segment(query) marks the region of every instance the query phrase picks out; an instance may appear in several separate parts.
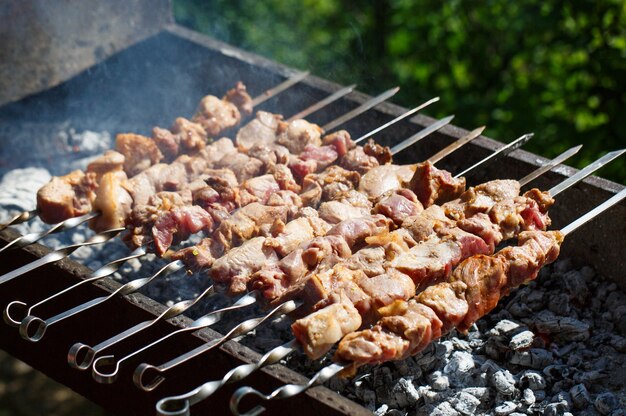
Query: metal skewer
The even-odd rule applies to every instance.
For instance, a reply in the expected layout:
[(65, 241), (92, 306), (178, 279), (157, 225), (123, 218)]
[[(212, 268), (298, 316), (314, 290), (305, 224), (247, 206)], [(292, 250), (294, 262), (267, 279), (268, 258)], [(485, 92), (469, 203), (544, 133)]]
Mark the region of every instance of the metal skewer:
[(326, 124), (321, 128), (326, 132), (328, 132), (370, 109), (375, 106), (385, 101), (394, 95), (399, 91), (400, 87), (396, 87), (382, 93), (379, 95), (367, 101), (361, 105), (342, 116)]
[(352, 84), (339, 90), (322, 100), (312, 105), (306, 109), (290, 117), (286, 120), (287, 122), (292, 121), (298, 119), (302, 119), (328, 105), (329, 104), (350, 93), (356, 88), (356, 84)]
[[(244, 364), (232, 369), (220, 380), (210, 381), (185, 394), (162, 399), (157, 404), (157, 411), (159, 415), (187, 415), (190, 406), (209, 397), (224, 385), (241, 380), (249, 375), (253, 372), (265, 366), (274, 364), (300, 348), (295, 338), (287, 343), (277, 347), (267, 353), (255, 364)], [(570, 158), (574, 154), (570, 149), (537, 169), (533, 172), (546, 172), (545, 166), (550, 166), (554, 167), (554, 160), (563, 162), (568, 154)], [(134, 378), (135, 384), (143, 390), (150, 391), (158, 386), (143, 382), (140, 377), (140, 367), (135, 371)], [(159, 374), (159, 384), (163, 381), (162, 370)], [(476, 130), (468, 135), (476, 134)], [(341, 371), (342, 367), (336, 371)], [(253, 391), (245, 394), (254, 393)]]
[[(257, 416), (264, 412), (265, 408), (261, 405), (257, 405), (247, 412), (241, 413), (238, 408), (241, 401), (245, 396), (252, 395), (256, 396), (263, 401), (269, 401), (279, 399), (289, 398), (302, 393), (315, 385), (321, 384), (327, 381), (341, 371), (348, 368), (352, 364), (346, 363), (333, 363), (321, 369), (310, 379), (308, 383), (300, 385), (290, 384), (283, 385), (266, 395), (253, 388), (248, 386), (242, 387), (235, 391), (230, 401), (230, 408), (232, 413), (237, 416)], [(625, 198), (626, 198), (626, 188), (603, 203), (564, 227), (561, 231), (565, 236), (569, 234), (581, 226), (602, 213)], [(157, 410), (159, 404), (163, 402), (163, 400), (157, 404)], [(186, 414), (184, 413), (172, 413), (175, 414)], [(567, 187), (572, 186), (570, 182)], [(567, 180), (562, 183), (568, 182)]]
[(582, 147), (582, 145), (578, 145), (567, 150), (548, 163), (543, 166), (542, 169), (538, 169), (523, 178), (519, 180), (520, 186), (523, 186), (537, 178), (569, 158), (574, 155), (577, 154)]
[(294, 75), (288, 78), (280, 84), (264, 92), (252, 100), (252, 106), (255, 107), (275, 96), (288, 89), (292, 86), (300, 82), (310, 75), (310, 71), (305, 71)]
[(530, 133), (522, 136), (505, 146), (499, 149), (486, 158), (480, 161), (468, 168), (454, 176), (456, 178), (466, 175), (470, 171), (483, 164), (498, 157), (506, 155), (522, 146), (526, 143), (533, 137), (534, 133)]

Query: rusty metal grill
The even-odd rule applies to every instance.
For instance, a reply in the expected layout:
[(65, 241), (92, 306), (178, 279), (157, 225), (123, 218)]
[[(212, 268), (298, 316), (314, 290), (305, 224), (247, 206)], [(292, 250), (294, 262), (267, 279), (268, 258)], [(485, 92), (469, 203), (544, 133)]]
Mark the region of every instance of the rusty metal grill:
[[(171, 26), (154, 36), (133, 46), (59, 86), (0, 108), (0, 123), (16, 131), (28, 124), (67, 123), (78, 129), (115, 132), (130, 131), (147, 134), (154, 125), (163, 125), (178, 114), (191, 114), (200, 98), (207, 92), (218, 93), (242, 79), (254, 95), (275, 85), (293, 70), (176, 26)], [(114, 413), (153, 414), (156, 401), (163, 397), (183, 393), (208, 380), (220, 378), (235, 365), (258, 360), (261, 355), (232, 340), (213, 353), (202, 356), (170, 375), (166, 383), (151, 393), (140, 392), (132, 383), (133, 366), (124, 367), (117, 381), (109, 385), (95, 384), (89, 372), (78, 372), (67, 365), (67, 351), (76, 341), (96, 343), (102, 340), (102, 334), (115, 334), (137, 323), (150, 319), (164, 310), (164, 306), (145, 296), (135, 294), (125, 298), (116, 298), (103, 309), (91, 310), (57, 326), (40, 343), (31, 343), (20, 338), (15, 328), (0, 324), (0, 347), (68, 386)], [(611, 238), (619, 233), (626, 234), (626, 205), (622, 202), (610, 215), (596, 219), (594, 224), (565, 243), (562, 255), (590, 264), (625, 288), (626, 240)], [(8, 283), (0, 290), (0, 306), (20, 297), (25, 301), (41, 299), (76, 282), (91, 271), (77, 262), (66, 259)], [(369, 414), (368, 410), (324, 387), (317, 387), (295, 398), (270, 404), (268, 409), (276, 414)], [(552, 214), (554, 229), (564, 225), (619, 191), (621, 186), (599, 178), (590, 178), (562, 196)], [(306, 81), (267, 102), (262, 109), (279, 113), (295, 108), (303, 108), (323, 98), (341, 87), (319, 78), (309, 77)], [(497, 178), (520, 178), (546, 160), (541, 157), (519, 150), (509, 156), (474, 173), (470, 178), (475, 182)], [(400, 154), (396, 162), (405, 163), (423, 160), (468, 132), (448, 125), (416, 147)], [(140, 362), (162, 362), (161, 356), (174, 357), (221, 335), (206, 328), (198, 334), (181, 336), (176, 344), (168, 343), (147, 351)], [(307, 378), (282, 365), (274, 365), (253, 374), (245, 382), (267, 391), (286, 383), (305, 383)], [(477, 161), (503, 145), (490, 139), (479, 138), (468, 145), (468, 150), (447, 157), (441, 167), (454, 172)], [(405, 110), (385, 102), (369, 113), (348, 123), (345, 127), (356, 137), (390, 120)], [(378, 143), (391, 146), (435, 120), (419, 115), (394, 125), (377, 136)], [(86, 300), (109, 293), (119, 287), (119, 283), (106, 279), (94, 285), (84, 285), (74, 298), (41, 313), (51, 315)], [(13, 270), (45, 254), (48, 249), (35, 243), (1, 258), (0, 274)], [(369, 97), (359, 93), (352, 94), (311, 117), (311, 121), (322, 124), (357, 106)], [(198, 413), (228, 414), (228, 397), (241, 384), (233, 384), (193, 409)], [(148, 340), (173, 331), (174, 324), (160, 322), (141, 336), (124, 343), (118, 351), (121, 355), (140, 347)], [(547, 189), (576, 171), (564, 167), (540, 177), (538, 186)], [(35, 152), (29, 162), (33, 165), (47, 163), (49, 159), (70, 157), (49, 148), (49, 152)], [(23, 166), (13, 166), (10, 150), (3, 150), (0, 168), (4, 171)], [(0, 233), (1, 246), (18, 236), (8, 228)], [(192, 322), (187, 316), (175, 319), (175, 325), (184, 326)], [(23, 145), (9, 141), (5, 149), (24, 149)], [(35, 140), (30, 146), (47, 146)]]

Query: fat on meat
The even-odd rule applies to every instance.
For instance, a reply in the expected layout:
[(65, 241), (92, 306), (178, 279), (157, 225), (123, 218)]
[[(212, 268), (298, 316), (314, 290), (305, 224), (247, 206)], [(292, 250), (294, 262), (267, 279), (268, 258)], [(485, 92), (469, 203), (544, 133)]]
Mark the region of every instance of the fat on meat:
[(96, 158), (88, 164), (86, 172), (92, 172), (96, 174), (96, 181), (99, 183), (103, 175), (108, 172), (122, 171), (123, 169), (125, 158), (121, 153), (111, 150), (107, 150), (104, 154)]
[(381, 196), (387, 192), (406, 187), (415, 172), (415, 165), (393, 165), (389, 164), (375, 167), (368, 171), (361, 179), (359, 185), (359, 191), (364, 192), (371, 200), (378, 200)]
[(129, 217), (132, 210), (132, 198), (128, 192), (123, 188), (122, 183), (128, 179), (124, 171), (119, 170), (106, 173), (102, 176), (99, 186), (96, 191), (96, 196), (92, 206), (94, 210), (100, 211), (101, 215), (90, 222), (90, 227), (97, 232), (99, 232), (110, 229), (124, 227)]
[(308, 144), (319, 148), (322, 144), (321, 137), (323, 130), (318, 126), (303, 119), (297, 119), (289, 122), (285, 125), (281, 126), (281, 130), (278, 134), (276, 138), (277, 143), (286, 147), (292, 154), (299, 154), (303, 152)]

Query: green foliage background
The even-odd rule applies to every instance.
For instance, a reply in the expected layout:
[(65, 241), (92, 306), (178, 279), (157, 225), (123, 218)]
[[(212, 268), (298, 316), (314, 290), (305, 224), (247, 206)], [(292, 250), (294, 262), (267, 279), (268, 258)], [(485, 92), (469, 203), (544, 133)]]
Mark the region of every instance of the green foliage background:
[[(318, 0), (174, 0), (174, 12), (178, 22), (195, 30), (294, 67), (311, 70), (314, 74), (344, 84), (357, 82), (362, 92), (375, 93), (396, 85), (403, 87), (393, 101), (409, 107), (438, 94), (442, 99), (430, 113), (434, 116), (456, 113), (455, 124), (470, 129), (483, 124), (488, 125), (487, 135), (506, 142), (532, 130), (537, 136), (525, 148), (548, 157), (554, 156), (569, 147), (582, 142), (584, 148), (572, 163), (582, 166), (607, 151), (626, 146), (626, 0), (581, 0), (575, 1), (511, 0), (380, 0), (376, 1)], [(601, 171), (602, 176), (626, 184), (626, 156)]]

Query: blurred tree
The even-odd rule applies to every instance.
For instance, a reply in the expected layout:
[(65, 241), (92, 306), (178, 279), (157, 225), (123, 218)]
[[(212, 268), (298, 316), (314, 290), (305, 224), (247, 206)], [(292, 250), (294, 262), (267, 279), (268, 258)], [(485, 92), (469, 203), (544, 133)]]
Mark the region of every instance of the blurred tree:
[[(434, 115), (457, 114), (456, 123), (467, 128), (488, 124), (488, 135), (506, 141), (532, 130), (538, 135), (526, 148), (549, 158), (578, 143), (586, 145), (573, 163), (584, 165), (604, 152), (626, 146), (626, 2), (622, 0), (581, 0), (576, 2), (528, 0), (521, 2), (502, 0), (469, 1), (403, 0), (354, 1), (342, 0), (174, 0), (174, 15), (181, 24), (294, 67), (310, 69), (317, 75), (342, 83), (358, 82), (361, 90), (372, 94), (397, 84), (403, 88), (395, 100), (407, 107), (437, 94), (442, 97)], [(626, 184), (626, 160), (622, 159), (602, 170), (601, 175)]]

